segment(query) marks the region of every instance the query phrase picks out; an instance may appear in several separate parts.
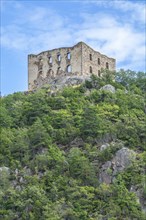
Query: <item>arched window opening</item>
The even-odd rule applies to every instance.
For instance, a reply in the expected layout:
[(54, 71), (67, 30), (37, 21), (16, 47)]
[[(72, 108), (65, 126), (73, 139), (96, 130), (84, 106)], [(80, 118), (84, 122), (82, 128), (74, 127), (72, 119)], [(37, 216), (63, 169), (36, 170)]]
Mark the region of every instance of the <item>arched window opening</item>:
[(38, 76), (37, 78), (42, 77), (43, 73), (42, 71), (39, 71)]
[(109, 64), (110, 63), (106, 62), (106, 69), (109, 69)]
[(49, 56), (49, 61), (50, 65), (52, 62), (52, 58), (53, 57)]
[(98, 71), (98, 75), (100, 78), (101, 74), (101, 71), (99, 69)]
[(89, 72), (92, 73), (92, 67), (90, 65)]
[(61, 61), (61, 55), (59, 53), (57, 56), (57, 60), (60, 61)]
[(71, 65), (68, 65), (67, 67), (67, 71), (68, 73), (71, 72)]
[(47, 76), (51, 76), (52, 74), (52, 69), (49, 69), (47, 73)]
[(98, 58), (98, 65), (100, 65), (100, 58)]
[(61, 70), (61, 67), (58, 67), (57, 71), (57, 75), (59, 75)]
[(92, 54), (89, 54), (90, 61), (92, 61)]
[(71, 55), (69, 51), (67, 54), (67, 59), (70, 60), (71, 59)]

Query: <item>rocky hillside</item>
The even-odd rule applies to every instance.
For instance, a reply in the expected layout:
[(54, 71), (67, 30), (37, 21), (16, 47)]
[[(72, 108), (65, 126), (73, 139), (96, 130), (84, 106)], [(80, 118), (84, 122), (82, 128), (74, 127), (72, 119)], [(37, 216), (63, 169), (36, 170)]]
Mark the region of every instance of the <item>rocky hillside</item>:
[(146, 86), (146, 73), (121, 70), (115, 74), (114, 81), (112, 73), (105, 72), (102, 79), (93, 75), (91, 78), (85, 79), (70, 77), (52, 82), (50, 86), (47, 85), (37, 91), (12, 94), (1, 98), (1, 116), (0, 179), (0, 219), (9, 220), (104, 220), (146, 220), (146, 114), (145, 98)]

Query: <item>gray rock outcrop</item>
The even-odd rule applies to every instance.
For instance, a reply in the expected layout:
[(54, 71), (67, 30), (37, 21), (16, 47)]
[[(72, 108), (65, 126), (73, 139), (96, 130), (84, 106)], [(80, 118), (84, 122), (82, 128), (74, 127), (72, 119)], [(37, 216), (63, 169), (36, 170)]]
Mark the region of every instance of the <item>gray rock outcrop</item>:
[(82, 140), (83, 139), (78, 137), (74, 139), (70, 144), (71, 147), (79, 147), (84, 146), (84, 141)]
[(112, 181), (112, 169), (111, 171), (112, 162), (110, 161), (108, 161), (103, 165), (102, 166), (99, 178), (100, 182), (105, 182), (103, 183), (110, 184)]
[(106, 85), (100, 88), (100, 90), (108, 91), (112, 93), (115, 93), (115, 87), (109, 84)]
[(53, 90), (59, 90), (67, 86), (76, 86), (81, 84), (86, 81), (84, 80), (89, 80), (90, 78), (86, 76), (70, 75), (63, 75), (65, 76), (60, 76), (53, 78), (47, 78), (47, 77), (45, 78), (39, 77), (36, 81), (37, 88), (39, 88), (43, 86), (45, 87), (46, 85), (48, 86), (49, 84), (50, 89)]
[(112, 166), (113, 170), (113, 174), (114, 176), (119, 172), (123, 171), (126, 168), (131, 165), (131, 162), (135, 159), (136, 155), (136, 153), (134, 151), (124, 147), (122, 149), (118, 150), (115, 156), (112, 161), (113, 167)]
[(132, 162), (135, 158), (136, 157), (136, 153), (134, 151), (124, 147), (123, 148), (117, 151), (116, 154), (111, 161), (107, 161), (106, 163), (102, 165), (100, 172), (99, 178), (100, 182), (106, 182), (104, 183), (109, 184), (113, 182), (116, 175), (121, 172), (129, 166), (130, 166)]
[(143, 212), (146, 213), (146, 201), (143, 195), (143, 189), (142, 188), (138, 188), (135, 186), (131, 186), (130, 191), (130, 192), (134, 192), (135, 193), (137, 197), (137, 201), (141, 206)]
[(106, 143), (102, 145), (101, 144), (100, 151), (102, 151), (106, 149), (111, 145), (107, 143)]

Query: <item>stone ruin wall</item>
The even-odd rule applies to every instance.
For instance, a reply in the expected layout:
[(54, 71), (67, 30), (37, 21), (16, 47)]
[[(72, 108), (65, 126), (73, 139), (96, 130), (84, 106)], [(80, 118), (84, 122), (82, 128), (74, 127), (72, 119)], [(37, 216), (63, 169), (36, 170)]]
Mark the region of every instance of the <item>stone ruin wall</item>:
[[(81, 75), (81, 46), (79, 43), (77, 46), (71, 47), (54, 49), (52, 50), (43, 52), (37, 55), (29, 55), (28, 58), (28, 76), (29, 86), (28, 84), (29, 90), (30, 90), (36, 87), (42, 86), (42, 84), (47, 83), (49, 83), (49, 80), (54, 78), (54, 79), (58, 76), (73, 75)], [(71, 69), (67, 70), (67, 69), (70, 65)], [(50, 62), (50, 56), (52, 60), (51, 64)]]
[[(101, 76), (101, 70), (104, 69), (115, 70), (115, 59), (107, 57), (108, 56), (103, 55), (96, 51), (95, 51), (83, 42), (81, 42), (72, 47), (67, 47), (55, 49), (43, 52), (37, 55), (32, 54), (28, 56), (28, 81), (29, 85), (28, 86), (29, 90), (35, 89), (40, 87), (45, 84), (49, 83), (51, 79), (52, 80), (60, 76), (75, 76), (73, 75), (80, 76), (78, 75), (88, 76), (92, 74), (94, 74), (98, 76)], [(72, 67), (69, 70), (68, 67)], [(51, 61), (50, 63), (50, 59), (51, 57)], [(70, 56), (67, 55), (70, 54)], [(108, 67), (107, 65), (108, 62)]]
[(85, 44), (83, 44), (82, 47), (82, 69), (83, 75), (89, 75), (94, 74), (98, 76), (102, 76), (102, 69), (108, 69), (112, 71), (116, 70), (115, 69), (115, 59), (107, 57), (107, 56), (100, 53), (92, 49), (92, 48)]

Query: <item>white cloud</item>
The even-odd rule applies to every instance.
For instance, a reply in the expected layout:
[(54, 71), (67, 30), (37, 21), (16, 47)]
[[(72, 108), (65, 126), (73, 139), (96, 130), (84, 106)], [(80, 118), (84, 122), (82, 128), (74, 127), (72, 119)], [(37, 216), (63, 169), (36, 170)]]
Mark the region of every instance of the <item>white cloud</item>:
[[(115, 9), (124, 12), (126, 12), (129, 17), (129, 22), (131, 18), (131, 22), (136, 21), (134, 20), (139, 21), (143, 23), (145, 23), (145, 19), (146, 7), (145, 0), (136, 1), (122, 0), (111, 0), (107, 1), (103, 0), (93, 0), (95, 1), (89, 0), (91, 1), (85, 1), (84, 4), (91, 4), (105, 8), (108, 8), (109, 10), (113, 10)], [(120, 15), (121, 17), (121, 14)]]
[[(141, 30), (141, 23), (136, 27), (136, 19), (140, 22), (144, 22), (143, 17), (143, 4), (134, 3), (127, 1), (106, 1), (95, 1), (96, 5), (102, 4), (102, 7), (113, 7), (117, 12), (116, 17), (109, 9), (108, 13), (103, 11), (98, 11), (98, 13), (88, 11), (88, 12), (77, 15), (82, 21), (82, 23), (75, 22), (71, 23), (70, 18), (63, 15), (61, 15), (54, 10), (36, 6), (33, 9), (33, 14), (31, 8), (29, 9), (24, 7), (24, 5), (19, 5), (20, 13), (16, 16), (18, 20), (14, 20), (8, 25), (2, 26), (2, 36), (1, 40), (2, 46), (7, 48), (25, 51), (28, 53), (37, 53), (46, 50), (64, 46), (71, 46), (80, 41), (84, 41), (100, 52), (104, 53), (117, 59), (118, 67), (128, 67), (137, 70), (143, 66), (144, 69), (145, 49), (145, 40), (144, 31)], [(124, 17), (122, 17), (122, 10), (128, 14)], [(123, 19), (119, 20), (120, 15)]]
[(32, 14), (32, 9), (26, 9), (22, 4), (22, 10), (16, 17), (9, 25), (5, 25), (1, 27), (2, 36), (1, 37), (1, 42), (2, 46), (11, 49), (21, 50), (25, 51), (29, 51), (33, 53), (39, 53), (40, 51), (49, 49), (53, 47), (58, 47), (63, 43), (65, 46), (65, 42), (69, 40), (70, 37), (71, 39), (70, 29), (65, 27), (64, 26), (66, 22), (66, 18), (63, 17), (58, 14), (53, 10), (51, 10), (41, 7), (35, 7), (33, 8), (33, 12)]
[(144, 23), (145, 21), (145, 12), (146, 8), (145, 1), (136, 1), (138, 2), (134, 1), (136, 2), (131, 1), (133, 2), (127, 1), (113, 1), (113, 5), (112, 3), (113, 7), (115, 7), (117, 9), (123, 10), (125, 12), (131, 12), (131, 17), (133, 22), (134, 20), (139, 21)]
[(82, 39), (82, 36), (84, 36), (84, 40), (91, 43), (92, 47), (104, 53), (114, 57), (120, 62), (128, 60), (130, 60), (130, 62), (141, 59), (144, 61), (145, 55), (145, 42), (144, 33), (136, 31), (134, 27), (128, 24), (122, 24), (118, 21), (116, 21), (116, 18), (109, 16), (105, 14), (96, 14), (92, 15), (86, 14), (86, 18), (84, 23), (83, 24), (84, 28), (79, 30), (76, 34), (77, 39), (80, 40)]

